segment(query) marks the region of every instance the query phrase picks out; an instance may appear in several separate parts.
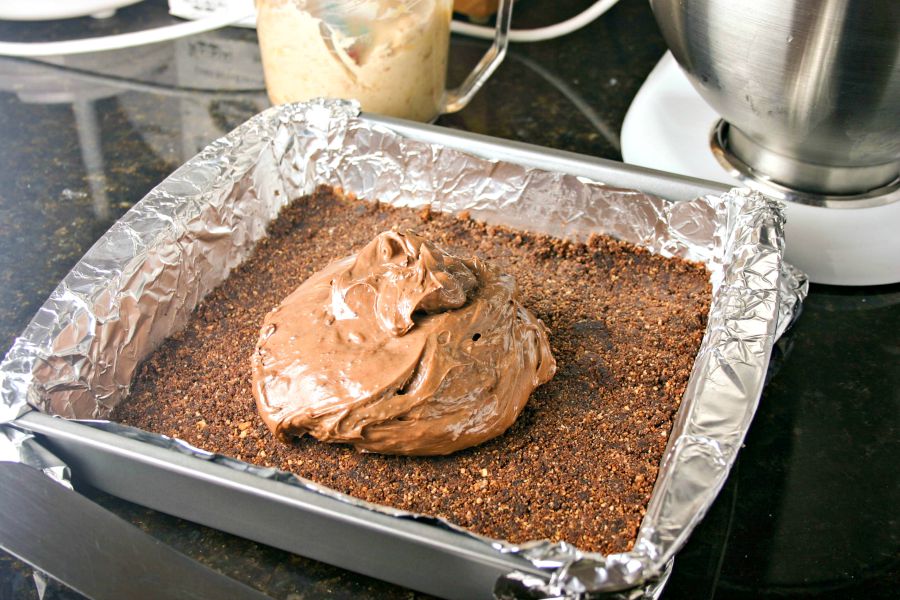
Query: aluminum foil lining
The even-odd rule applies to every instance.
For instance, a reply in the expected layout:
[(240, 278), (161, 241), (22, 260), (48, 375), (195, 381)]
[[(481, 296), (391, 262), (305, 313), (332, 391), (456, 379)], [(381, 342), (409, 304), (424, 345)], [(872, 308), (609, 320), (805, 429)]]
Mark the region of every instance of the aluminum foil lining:
[[(723, 484), (756, 410), (773, 343), (796, 316), (806, 292), (806, 277), (783, 262), (783, 215), (778, 203), (745, 189), (680, 203), (566, 174), (477, 157), (439, 145), (412, 140), (359, 116), (356, 103), (321, 100), (269, 109), (210, 146), (171, 175), (123, 217), (91, 249), (51, 295), (0, 366), (0, 423), (10, 423), (30, 409), (76, 419), (102, 419), (126, 396), (137, 365), (169, 335), (185, 325), (196, 304), (244, 260), (287, 201), (326, 183), (390, 204), (453, 212), (469, 211), (474, 218), (563, 237), (583, 238), (593, 232), (610, 234), (664, 255), (703, 261), (710, 269), (714, 292), (708, 326), (633, 551), (607, 556), (581, 551), (568, 544), (539, 541), (515, 545), (479, 537), (436, 519), (370, 505), (282, 472), (261, 468), (197, 449), (184, 442), (106, 422), (92, 425), (322, 493), (398, 517), (419, 519), (476, 538), (497, 552), (520, 555), (546, 575), (513, 572), (497, 581), (496, 597), (575, 598), (598, 594), (624, 598), (655, 597), (663, 587), (675, 554), (708, 508)], [(29, 437), (12, 428), (4, 425), (0, 451), (65, 480), (65, 468), (54, 457), (42, 454)]]

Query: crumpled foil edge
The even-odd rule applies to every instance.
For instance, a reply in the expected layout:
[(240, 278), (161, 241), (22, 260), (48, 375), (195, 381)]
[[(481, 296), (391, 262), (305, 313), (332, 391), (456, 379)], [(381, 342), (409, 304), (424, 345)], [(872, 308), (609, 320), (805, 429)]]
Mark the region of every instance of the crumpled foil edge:
[[(648, 509), (632, 551), (606, 556), (581, 551), (569, 544), (540, 541), (514, 545), (477, 536), (441, 520), (366, 503), (284, 472), (255, 466), (195, 448), (185, 442), (104, 421), (86, 424), (294, 485), (401, 518), (421, 520), (482, 541), (496, 551), (521, 556), (546, 574), (545, 578), (515, 571), (497, 581), (496, 597), (583, 597), (650, 598), (659, 594), (671, 569), (672, 557), (707, 510), (727, 476), (759, 401), (772, 344), (797, 316), (808, 286), (804, 275), (783, 261), (783, 215), (780, 204), (746, 189), (678, 204), (632, 190), (618, 189), (570, 175), (480, 158), (452, 149), (405, 138), (358, 117), (358, 105), (340, 101), (315, 101), (269, 109), (214, 143), (166, 179), (107, 232), (56, 289), (0, 365), (0, 423), (8, 423), (33, 408), (68, 418), (99, 419), (124, 397), (137, 364), (168, 335), (184, 326), (192, 309), (248, 255), (287, 201), (326, 182), (396, 205), (457, 212), (467, 209), (475, 218), (562, 237), (583, 238), (593, 231), (608, 233), (664, 255), (702, 261), (710, 268), (714, 293), (708, 328), (666, 449)], [(64, 481), (65, 466), (36, 450), (29, 436), (4, 425), (6, 451)]]

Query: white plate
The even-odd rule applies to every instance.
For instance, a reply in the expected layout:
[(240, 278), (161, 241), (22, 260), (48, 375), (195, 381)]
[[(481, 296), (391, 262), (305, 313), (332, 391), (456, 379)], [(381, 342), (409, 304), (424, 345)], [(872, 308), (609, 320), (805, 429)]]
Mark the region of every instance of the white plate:
[(118, 8), (137, 3), (142, 0), (12, 0), (0, 2), (0, 19), (29, 21), (36, 20), (49, 20), (88, 16), (107, 17), (112, 15)]

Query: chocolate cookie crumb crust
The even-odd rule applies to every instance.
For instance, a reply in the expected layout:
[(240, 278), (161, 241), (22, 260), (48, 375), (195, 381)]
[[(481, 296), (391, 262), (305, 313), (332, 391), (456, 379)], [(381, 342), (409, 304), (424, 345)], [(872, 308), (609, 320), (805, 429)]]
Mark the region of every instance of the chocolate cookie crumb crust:
[[(514, 543), (537, 539), (564, 540), (584, 550), (612, 553), (630, 550), (648, 502), (668, 435), (705, 328), (711, 293), (708, 273), (702, 265), (661, 257), (604, 236), (594, 236), (584, 244), (479, 223), (469, 218), (365, 203), (323, 187), (310, 196), (299, 198), (282, 212), (252, 256), (202, 302), (183, 331), (167, 340), (139, 369), (129, 398), (116, 409), (111, 420), (185, 440), (198, 447), (260, 465), (279, 468), (367, 501), (444, 518), (474, 532)], [(502, 436), (446, 457), (396, 457), (361, 453), (348, 446), (325, 444), (305, 436), (287, 444), (275, 440), (257, 414), (250, 384), (250, 360), (264, 315), (309, 276), (334, 260), (356, 251), (380, 232), (393, 228), (414, 230), (459, 256), (479, 255), (517, 277), (522, 302), (550, 328), (550, 342), (559, 370), (552, 380), (535, 391), (516, 423)]]

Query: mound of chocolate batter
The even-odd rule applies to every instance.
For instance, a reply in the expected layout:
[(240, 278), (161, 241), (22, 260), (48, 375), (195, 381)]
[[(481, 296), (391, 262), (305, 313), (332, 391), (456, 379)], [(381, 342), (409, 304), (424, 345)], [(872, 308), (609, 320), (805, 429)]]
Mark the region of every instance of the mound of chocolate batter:
[(518, 416), (534, 388), (550, 379), (556, 369), (547, 338), (546, 327), (518, 302), (515, 278), (476, 257), (461, 260), (413, 232), (385, 231), (355, 254), (333, 263), (311, 276), (266, 316), (253, 359), (253, 390), (261, 417), (276, 436), (287, 442), (291, 436), (309, 434), (321, 441), (350, 443), (361, 450), (390, 454), (417, 455), (445, 455), (481, 443), (505, 432)]

